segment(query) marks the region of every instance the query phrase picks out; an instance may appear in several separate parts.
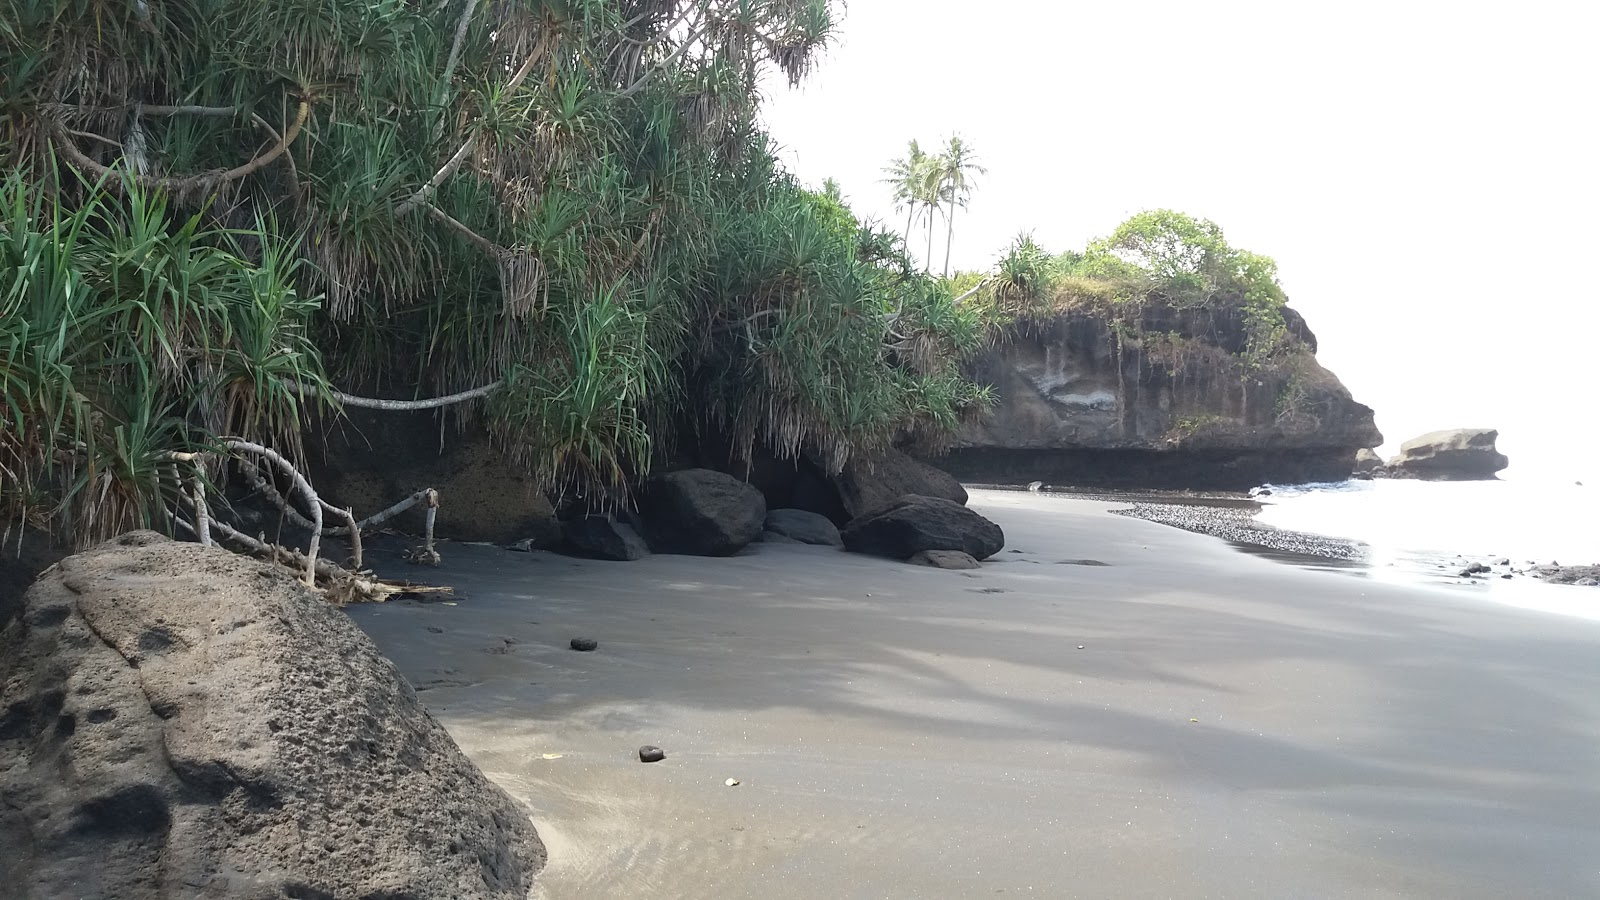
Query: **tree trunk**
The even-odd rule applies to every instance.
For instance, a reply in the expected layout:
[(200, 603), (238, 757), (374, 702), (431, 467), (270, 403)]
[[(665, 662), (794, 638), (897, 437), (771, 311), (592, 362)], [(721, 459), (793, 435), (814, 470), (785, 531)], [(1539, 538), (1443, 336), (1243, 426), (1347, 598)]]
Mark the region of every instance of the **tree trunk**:
[(952, 197), (951, 206), (947, 221), (947, 248), (944, 272), (944, 277), (948, 278), (950, 274), (950, 262), (953, 243), (953, 227), (955, 208), (955, 201)]
[(913, 203), (908, 206), (908, 220), (905, 232), (905, 236), (907, 249), (909, 252), (910, 241), (912, 238), (912, 230), (915, 212), (915, 204)]
[(925, 272), (931, 274), (931, 258), (933, 234), (933, 225), (932, 220), (936, 207), (933, 203), (926, 206), (927, 224), (927, 250), (925, 256)]

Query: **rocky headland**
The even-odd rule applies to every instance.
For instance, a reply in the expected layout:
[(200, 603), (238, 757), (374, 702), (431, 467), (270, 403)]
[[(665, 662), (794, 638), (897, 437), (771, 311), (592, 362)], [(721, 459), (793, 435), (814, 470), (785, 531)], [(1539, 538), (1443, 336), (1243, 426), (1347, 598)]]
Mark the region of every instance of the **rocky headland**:
[(980, 356), (970, 370), (974, 379), (993, 388), (997, 405), (959, 432), (950, 455), (939, 462), (963, 480), (1008, 484), (1047, 483), (1120, 488), (1242, 490), (1264, 483), (1338, 480), (1350, 476), (1357, 451), (1383, 442), (1370, 408), (1355, 401), (1336, 376), (1316, 362), (1316, 337), (1299, 314), (1285, 306), (1276, 353), (1258, 354), (1250, 310), (1240, 303), (1182, 307), (1151, 300), (1130, 313), (1091, 308), (1065, 311), (1022, 330)]

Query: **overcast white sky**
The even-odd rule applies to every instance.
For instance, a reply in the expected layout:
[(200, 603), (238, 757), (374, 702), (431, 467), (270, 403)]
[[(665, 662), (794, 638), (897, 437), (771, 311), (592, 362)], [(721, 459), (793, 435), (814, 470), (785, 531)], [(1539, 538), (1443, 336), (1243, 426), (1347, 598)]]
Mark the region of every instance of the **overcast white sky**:
[(955, 264), (986, 269), (1014, 234), (1028, 228), (1051, 250), (1078, 248), (1141, 209), (1167, 207), (1215, 220), (1233, 244), (1277, 258), (1284, 286), (1322, 341), (1321, 359), (1377, 414), (1390, 448), (1422, 431), (1455, 426), (1498, 426), (1516, 476), (1600, 477), (1600, 186), (1596, 115), (1600, 108), (1600, 5), (1590, 0), (1485, 3), (1103, 2), (852, 0), (838, 43), (801, 90), (771, 89), (767, 119), (790, 168), (810, 184), (834, 176), (858, 213), (901, 226), (880, 171), (913, 137), (932, 147), (957, 132), (973, 144), (990, 175), (981, 179), (970, 211), (957, 218)]

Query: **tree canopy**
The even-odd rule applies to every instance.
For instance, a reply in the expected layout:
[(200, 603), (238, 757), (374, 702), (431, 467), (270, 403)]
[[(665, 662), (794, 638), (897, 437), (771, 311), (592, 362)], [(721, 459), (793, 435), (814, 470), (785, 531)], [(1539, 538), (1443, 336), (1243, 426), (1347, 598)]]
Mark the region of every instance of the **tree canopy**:
[(808, 191), (779, 169), (756, 117), (759, 79), (772, 69), (797, 84), (833, 37), (836, 11), (827, 0), (280, 0), (244, 5), (216, 0), (149, 0), (111, 7), (65, 0), (0, 0), (6, 218), (0, 225), (0, 388), (5, 390), (0, 448), (0, 512), (82, 533), (87, 516), (128, 525), (162, 525), (161, 459), (235, 433), (296, 453), (307, 404), (336, 407), (345, 393), (480, 396), (451, 413), (478, 415), (541, 485), (624, 488), (685, 419), (713, 417), (739, 444), (814, 451), (837, 466), (854, 450), (947, 430), (983, 396), (957, 369), (982, 332), (976, 312), (954, 302), (947, 287), (915, 273), (892, 237), (863, 226), (836, 196)]

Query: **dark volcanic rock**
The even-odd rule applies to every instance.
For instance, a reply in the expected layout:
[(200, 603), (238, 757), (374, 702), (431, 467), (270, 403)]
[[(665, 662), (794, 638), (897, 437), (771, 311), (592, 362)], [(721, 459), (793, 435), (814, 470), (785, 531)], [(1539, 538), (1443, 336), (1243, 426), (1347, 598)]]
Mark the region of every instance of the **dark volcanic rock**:
[(980, 560), (999, 552), (1004, 547), (1004, 536), (1000, 527), (972, 510), (950, 500), (910, 495), (884, 510), (856, 519), (842, 534), (845, 548), (851, 551), (907, 560), (922, 551), (937, 550), (958, 550)]
[(842, 546), (842, 541), (838, 529), (828, 518), (820, 514), (794, 509), (776, 509), (768, 512), (764, 525), (766, 532), (775, 533), (802, 543), (817, 545)]
[(651, 745), (640, 746), (639, 753), (640, 762), (648, 763), (659, 762), (665, 758), (665, 753), (661, 748)]
[(1112, 318), (1090, 309), (1068, 311), (980, 355), (970, 369), (974, 379), (993, 388), (999, 402), (979, 419), (963, 427), (941, 465), (964, 481), (1023, 484), (1039, 480), (1058, 485), (1153, 488), (1243, 490), (1258, 484), (1340, 480), (1350, 475), (1356, 450), (1382, 444), (1371, 409), (1355, 401), (1335, 376), (1315, 362), (1316, 339), (1297, 312), (1285, 308), (1286, 351), (1260, 369), (1249, 366), (1250, 326), (1242, 304), (1182, 308), (1151, 302)]
[(616, 561), (633, 561), (649, 555), (650, 549), (644, 540), (628, 524), (616, 522), (603, 516), (589, 516), (564, 523), (563, 528), (568, 548), (581, 555), (597, 559)]
[(956, 478), (941, 469), (893, 449), (852, 457), (834, 479), (844, 509), (852, 519), (884, 509), (908, 495), (942, 498), (960, 504), (967, 503), (967, 492)]
[(594, 639), (586, 638), (572, 638), (569, 644), (572, 650), (583, 652), (591, 652), (596, 650), (598, 646), (598, 642)]
[(1387, 467), (1388, 473), (1434, 480), (1493, 480), (1497, 472), (1507, 467), (1509, 460), (1496, 449), (1497, 429), (1456, 429), (1428, 433), (1405, 442)]
[(954, 570), (967, 570), (981, 568), (981, 563), (965, 552), (953, 550), (926, 550), (914, 554), (908, 561), (914, 564), (938, 568)]
[(688, 469), (659, 476), (650, 480), (640, 507), (646, 537), (652, 549), (658, 552), (708, 556), (727, 556), (735, 553), (761, 536), (767, 508), (762, 493), (754, 487), (727, 474), (706, 469)]
[(410, 685), (346, 616), (309, 592), (279, 567), (137, 531), (61, 562), (28, 592), (21, 616), (0, 631), (0, 868), (8, 877), (0, 892), (28, 898), (339, 898), (525, 898), (545, 853), (525, 810), (483, 776), (421, 705)]

